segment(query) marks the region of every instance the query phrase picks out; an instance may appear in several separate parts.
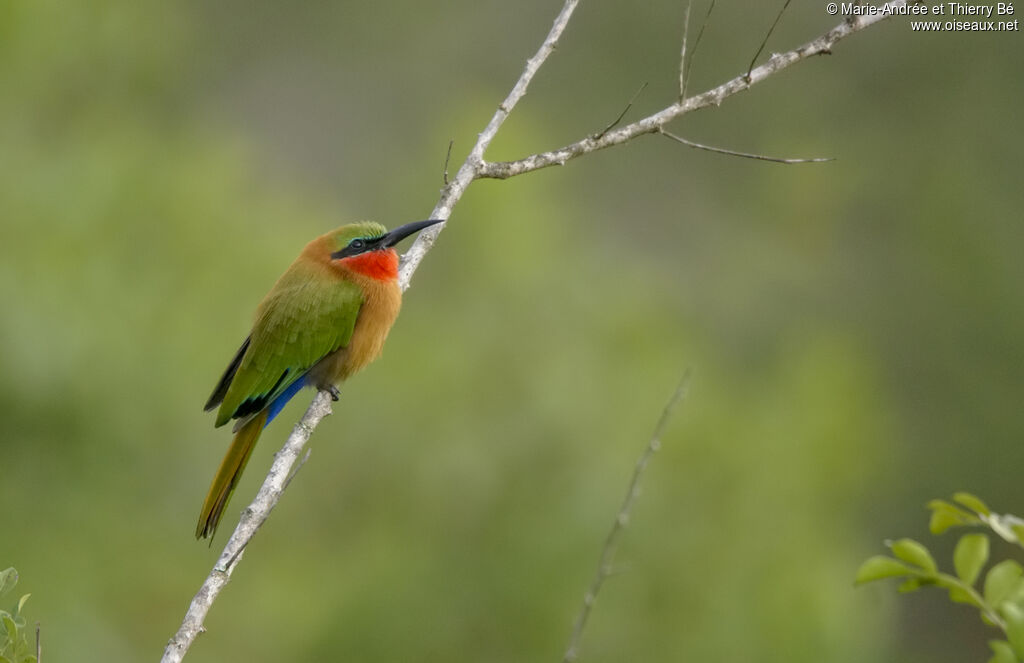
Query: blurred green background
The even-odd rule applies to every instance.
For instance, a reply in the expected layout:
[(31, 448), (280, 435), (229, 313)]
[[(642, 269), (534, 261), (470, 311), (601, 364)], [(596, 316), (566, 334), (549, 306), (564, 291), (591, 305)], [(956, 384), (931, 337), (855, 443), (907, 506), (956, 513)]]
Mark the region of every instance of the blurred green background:
[[(1021, 34), (918, 34), (897, 19), (843, 41), (831, 57), (805, 62), (673, 128), (693, 140), (780, 156), (835, 156), (833, 164), (783, 166), (696, 152), (655, 136), (512, 181), (474, 183), (417, 275), (382, 360), (352, 382), (311, 443), (312, 455), (214, 607), (189, 661), (557, 661), (634, 461), (685, 366), (694, 368), (692, 391), (651, 467), (619, 557), (627, 571), (609, 580), (584, 639), (584, 661), (960, 661), (986, 658), (986, 631), (972, 610), (926, 592), (898, 599), (892, 585), (852, 587), (856, 566), (890, 537), (928, 538), (924, 502), (959, 489), (974, 490), (998, 510), (1024, 511), (1019, 468), (1024, 466), (1024, 245), (1020, 111), (1024, 104)], [(0, 565), (19, 568), (30, 620), (42, 621), (46, 661), (155, 661), (227, 537), (223, 530), (211, 550), (191, 537), (199, 505), (229, 438), (200, 407), (246, 331), (255, 305), (308, 239), (349, 220), (375, 218), (390, 226), (425, 217), (436, 200), (449, 138), (456, 167), (548, 29), (560, 2), (202, 2), (9, 0), (0, 4), (0, 302)], [(659, 109), (674, 96), (684, 2), (583, 2), (561, 45), (487, 156), (505, 160), (562, 144), (604, 127), (645, 80), (631, 118)], [(701, 91), (745, 70), (779, 4), (720, 0), (694, 61), (690, 91)], [(229, 512), (242, 509), (308, 399), (305, 393), (267, 430)], [(765, 52), (788, 50), (835, 24), (817, 2), (791, 6)], [(936, 544), (948, 568), (949, 534)]]

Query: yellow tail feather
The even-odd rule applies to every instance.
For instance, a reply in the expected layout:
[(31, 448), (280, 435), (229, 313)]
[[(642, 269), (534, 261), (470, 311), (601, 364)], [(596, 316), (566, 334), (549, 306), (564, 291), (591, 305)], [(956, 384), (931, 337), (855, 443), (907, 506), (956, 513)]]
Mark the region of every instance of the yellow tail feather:
[(223, 513), (266, 422), (267, 410), (265, 409), (237, 431), (227, 452), (221, 463), (213, 480), (203, 504), (196, 531), (196, 538), (212, 537)]

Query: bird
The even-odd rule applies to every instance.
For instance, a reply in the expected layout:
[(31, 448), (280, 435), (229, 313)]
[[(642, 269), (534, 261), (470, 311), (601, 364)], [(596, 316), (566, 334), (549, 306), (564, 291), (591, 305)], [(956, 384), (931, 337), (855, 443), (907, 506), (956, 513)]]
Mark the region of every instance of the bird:
[(398, 282), (399, 256), (393, 247), (406, 237), (444, 220), (434, 219), (405, 224), (388, 231), (383, 225), (370, 221), (347, 224), (311, 240), (258, 305), (251, 330), (216, 385), (203, 410), (217, 410), (215, 426), (220, 427), (235, 419), (234, 437), (212, 481), (201, 510), (195, 533), (197, 539), (212, 537), (263, 428), (277, 416), (288, 401), (307, 385), (330, 393), (333, 400), (338, 400), (338, 385), (377, 358), (401, 307), (401, 289)]

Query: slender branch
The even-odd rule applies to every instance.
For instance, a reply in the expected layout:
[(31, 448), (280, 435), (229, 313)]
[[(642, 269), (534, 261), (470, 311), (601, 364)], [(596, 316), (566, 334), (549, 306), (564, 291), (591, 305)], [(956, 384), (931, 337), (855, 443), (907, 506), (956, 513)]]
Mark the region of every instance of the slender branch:
[(240, 521), (224, 548), (212, 570), (193, 599), (178, 631), (168, 643), (161, 659), (161, 663), (176, 663), (181, 661), (198, 634), (204, 631), (203, 623), (209, 609), (226, 584), (241, 558), (246, 546), (266, 519), (280, 498), (293, 467), (314, 430), (321, 420), (331, 413), (331, 396), (327, 391), (320, 391), (315, 397), (303, 417), (293, 430), (284, 446), (277, 454), (268, 475), (252, 503), (243, 511)]
[[(481, 164), (479, 178), (504, 179), (551, 166), (564, 165), (567, 161), (592, 152), (625, 143), (642, 135), (656, 133), (670, 122), (685, 114), (711, 106), (718, 106), (726, 99), (799, 62), (821, 54), (830, 53), (835, 44), (849, 36), (888, 18), (896, 12), (884, 12), (880, 10), (877, 14), (851, 17), (817, 38), (788, 52), (773, 55), (767, 62), (715, 88), (673, 104), (647, 117), (609, 132), (598, 139), (589, 136), (566, 146), (513, 161), (503, 162), (486, 162)], [(884, 6), (895, 8), (918, 3), (914, 0), (892, 0)]]
[(741, 152), (707, 145), (688, 140), (661, 128), (658, 133), (672, 140), (687, 146), (694, 148), (716, 153), (739, 157), (785, 164), (812, 163), (817, 163), (833, 161), (833, 157), (823, 158), (784, 158), (774, 157), (752, 153)]
[(685, 399), (689, 389), (691, 370), (687, 369), (672, 396), (664, 408), (651, 437), (636, 463), (625, 497), (607, 535), (599, 557), (598, 568), (585, 595), (579, 612), (576, 618), (567, 649), (563, 657), (563, 663), (571, 663), (578, 655), (583, 632), (585, 628), (590, 614), (605, 580), (614, 573), (613, 562), (618, 543), (623, 530), (629, 521), (634, 504), (639, 494), (640, 483), (651, 458), (661, 448), (661, 437), (676, 407)]

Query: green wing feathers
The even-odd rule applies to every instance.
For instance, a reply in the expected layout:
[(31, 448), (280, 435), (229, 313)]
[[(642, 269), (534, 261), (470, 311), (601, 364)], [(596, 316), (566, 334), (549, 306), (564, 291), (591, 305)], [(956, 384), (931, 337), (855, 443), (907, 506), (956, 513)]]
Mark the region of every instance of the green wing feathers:
[(319, 265), (306, 266), (296, 263), (286, 272), (259, 306), (251, 334), (226, 372), (208, 405), (215, 407), (215, 397), (222, 396), (215, 425), (220, 426), (232, 419), (250, 416), (263, 409), (321, 359), (349, 343), (363, 299), (358, 285), (323, 272)]

